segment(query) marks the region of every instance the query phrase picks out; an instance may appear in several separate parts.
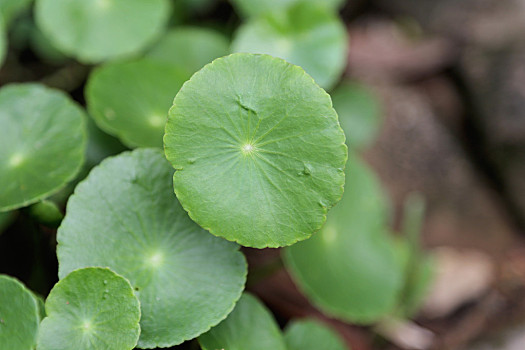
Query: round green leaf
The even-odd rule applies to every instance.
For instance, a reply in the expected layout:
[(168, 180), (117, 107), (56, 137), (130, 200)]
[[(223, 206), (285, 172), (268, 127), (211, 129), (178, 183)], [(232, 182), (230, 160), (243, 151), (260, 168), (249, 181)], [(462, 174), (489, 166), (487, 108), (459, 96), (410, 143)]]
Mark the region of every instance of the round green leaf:
[(353, 82), (346, 82), (338, 86), (336, 90), (331, 94), (334, 107), (338, 114), (341, 125), (346, 135), (348, 145), (355, 148), (363, 148), (369, 145), (373, 141), (379, 130), (382, 120), (380, 103), (375, 95), (365, 86), (361, 84)]
[(345, 0), (232, 0), (232, 2), (238, 12), (244, 17), (257, 17), (270, 12), (276, 12), (285, 10), (292, 5), (302, 2), (324, 6), (332, 10), (336, 10), (343, 4)]
[(229, 350), (286, 350), (284, 339), (278, 326), (272, 315), (260, 301), (248, 293), (244, 293), (243, 295), (228, 318), (212, 329), (199, 337), (199, 342), (204, 350), (228, 349)]
[(38, 330), (39, 316), (37, 302), (30, 291), (26, 289), (24, 285), (14, 278), (4, 275), (0, 275), (0, 344), (2, 349), (17, 350), (29, 350), (34, 349)]
[(99, 127), (108, 133), (116, 136), (125, 144), (130, 147), (162, 147), (162, 139), (167, 118), (167, 112), (181, 86), (191, 76), (185, 71), (169, 65), (144, 59), (131, 62), (121, 62), (108, 64), (97, 69), (91, 74), (86, 90), (86, 95), (88, 110)]
[(59, 277), (63, 277), (72, 270), (88, 266), (106, 266), (129, 279), (137, 292), (141, 303), (142, 310), (140, 348), (168, 347), (196, 337), (221, 321), (230, 313), (241, 294), (246, 278), (247, 269), (245, 260), (237, 245), (212, 236), (191, 221), (179, 204), (172, 190), (171, 179), (173, 171), (159, 150), (142, 149), (109, 158), (93, 169), (87, 179), (80, 183), (68, 203), (66, 216), (58, 232)]
[(287, 327), (285, 333), (285, 339), (288, 350), (348, 350), (348, 349), (338, 334), (328, 327), (314, 320), (302, 320), (291, 322)]
[(83, 164), (86, 139), (84, 113), (81, 108), (68, 98), (64, 93), (35, 84), (11, 84), (0, 89), (0, 185), (0, 212), (29, 205), (56, 192), (77, 174)]
[(329, 89), (338, 81), (346, 65), (347, 47), (348, 49), (346, 30), (341, 20), (334, 14), (322, 7), (303, 3), (299, 4), (283, 11), (273, 12), (265, 16), (249, 20), (237, 30), (232, 46), (234, 52), (246, 52), (267, 54), (285, 59), (289, 62), (303, 67), (322, 88)]
[(159, 34), (167, 22), (170, 11), (170, 5), (169, 0), (37, 0), (35, 10), (36, 21), (43, 32), (53, 43), (59, 49), (85, 63), (94, 63), (134, 53), (142, 49)]
[(329, 97), (301, 68), (266, 55), (235, 54), (214, 61), (197, 73), (183, 87), (175, 99), (168, 121), (164, 139), (167, 158), (177, 170), (174, 176), (174, 189), (181, 203), (195, 221), (215, 235), (255, 248), (286, 246), (307, 238), (321, 227), (325, 220), (327, 210), (341, 198), (344, 181), (344, 166), (347, 154), (343, 133), (339, 125)]
[(386, 230), (387, 208), (385, 198), (373, 173), (355, 157), (351, 157), (347, 164), (346, 170), (349, 175), (343, 198), (339, 204), (329, 212), (327, 221), (323, 229), (308, 240), (286, 249), (284, 257), (287, 267), (298, 286), (315, 305), (328, 314), (351, 322), (366, 323), (374, 322), (392, 310), (397, 302), (402, 285), (402, 273), (395, 257), (390, 237), (385, 235)]
[(140, 332), (140, 305), (128, 280), (108, 269), (91, 267), (74, 271), (57, 283), (50, 292), (45, 304), (47, 317), (42, 321), (38, 337), (38, 350), (129, 350), (135, 348)]
[(219, 57), (226, 56), (229, 52), (230, 43), (225, 36), (214, 30), (196, 27), (179, 27), (167, 33), (146, 55), (151, 59), (175, 65), (185, 70), (189, 77), (208, 63)]

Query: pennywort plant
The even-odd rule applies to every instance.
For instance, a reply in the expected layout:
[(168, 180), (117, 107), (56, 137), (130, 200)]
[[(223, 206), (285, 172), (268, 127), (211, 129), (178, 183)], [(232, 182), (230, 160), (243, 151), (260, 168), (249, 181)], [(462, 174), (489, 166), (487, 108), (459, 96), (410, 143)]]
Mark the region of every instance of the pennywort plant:
[(386, 317), (406, 317), (416, 310), (429, 279), (431, 268), (416, 269), (420, 262), (431, 263), (418, 248), (417, 225), (409, 225), (411, 233), (394, 241), (388, 234), (389, 206), (377, 179), (356, 152), (372, 142), (381, 122), (377, 98), (359, 82), (339, 82), (344, 69), (348, 39), (342, 23), (335, 11), (342, 2), (308, 0), (231, 2), (247, 19), (230, 38), (217, 30), (186, 25), (167, 26), (176, 20), (170, 13), (184, 6), (186, 14), (197, 11), (190, 1), (148, 0), (36, 0), (32, 8), (28, 2), (0, 1), (0, 9), (6, 30), (26, 10), (28, 44), (44, 60), (54, 56), (53, 64), (80, 66), (90, 74), (72, 94), (37, 83), (13, 83), (0, 87), (0, 233), (13, 222), (29, 221), (35, 232), (55, 235), (59, 280), (43, 300), (11, 276), (0, 275), (0, 348), (19, 350), (114, 350), (168, 348), (190, 341), (205, 350), (283, 350), (346, 349), (344, 342), (325, 324), (311, 319), (293, 320), (282, 331), (270, 311), (256, 297), (245, 290), (248, 268), (241, 246), (255, 248), (281, 248), (284, 265), (303, 294), (327, 316), (354, 323), (372, 324)]

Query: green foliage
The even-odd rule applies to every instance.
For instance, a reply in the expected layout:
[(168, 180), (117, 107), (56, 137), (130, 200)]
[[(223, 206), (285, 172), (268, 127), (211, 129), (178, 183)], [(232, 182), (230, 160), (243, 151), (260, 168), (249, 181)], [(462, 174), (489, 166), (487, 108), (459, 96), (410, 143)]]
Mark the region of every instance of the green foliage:
[(187, 82), (176, 97), (168, 121), (164, 139), (166, 156), (175, 168), (174, 187), (178, 198), (193, 220), (212, 233), (247, 246), (260, 248), (285, 246), (307, 238), (322, 226), (328, 209), (338, 202), (342, 194), (344, 179), (344, 166), (347, 154), (344, 138), (329, 96), (300, 68), (266, 55), (235, 54), (217, 60), (206, 66)]
[(316, 4), (324, 6), (331, 10), (335, 10), (340, 7), (341, 7), (345, 0), (230, 0), (242, 17), (255, 17), (272, 12), (283, 11), (295, 4), (300, 3)]
[(246, 52), (267, 54), (284, 59), (305, 69), (322, 88), (331, 89), (339, 79), (346, 65), (346, 60), (348, 45), (348, 40), (345, 27), (339, 18), (321, 6), (314, 6), (310, 4), (300, 3), (285, 10), (271, 13), (265, 16), (250, 19), (237, 30), (232, 46), (234, 52)]
[(17, 16), (28, 8), (33, 0), (0, 0), (0, 15), (4, 20), (7, 27)]
[(83, 63), (95, 63), (136, 53), (143, 48), (159, 35), (168, 20), (170, 2), (166, 0), (36, 0), (35, 13), (37, 23), (45, 35), (49, 37), (53, 44), (65, 53), (74, 57)]
[(62, 279), (70, 272), (78, 268), (92, 266), (106, 266), (129, 279), (137, 292), (142, 305), (141, 334), (139, 344), (140, 348), (168, 347), (196, 337), (218, 323), (228, 315), (241, 294), (246, 278), (246, 263), (236, 244), (214, 237), (192, 222), (181, 208), (173, 194), (171, 180), (173, 171), (159, 150), (142, 149), (110, 158), (93, 169), (87, 179), (80, 183), (68, 203), (66, 216), (58, 232), (58, 245), (59, 275)]
[(62, 92), (34, 84), (13, 84), (0, 88), (0, 184), (0, 211), (10, 210), (34, 203), (56, 192), (77, 174), (83, 162), (86, 140), (84, 112)]
[(348, 350), (348, 349), (339, 335), (328, 327), (314, 320), (300, 320), (298, 321), (292, 321), (287, 327), (285, 333), (285, 339), (288, 350)]
[(203, 350), (229, 349), (227, 350), (287, 350), (284, 339), (279, 328), (272, 315), (259, 300), (245, 292), (228, 318), (212, 329), (198, 338)]
[(33, 217), (39, 222), (50, 226), (57, 227), (60, 223), (63, 217), (62, 213), (58, 207), (53, 201), (44, 200), (35, 204), (30, 207), (30, 212)]
[(130, 62), (120, 62), (110, 63), (95, 70), (90, 76), (86, 90), (86, 96), (89, 112), (99, 127), (108, 133), (116, 136), (125, 144), (130, 147), (162, 147), (162, 139), (167, 118), (167, 112), (172, 103), (174, 97), (182, 85), (190, 76), (185, 70), (174, 67), (174, 66), (145, 59), (140, 59)]
[(129, 350), (134, 348), (139, 337), (140, 331), (139, 321), (140, 317), (140, 304), (134, 293), (129, 281), (108, 269), (98, 268), (86, 268), (74, 271), (57, 283), (51, 291), (45, 303), (47, 317), (42, 321), (38, 339), (38, 350)]
[(164, 35), (159, 41), (147, 54), (148, 58), (173, 65), (187, 73), (188, 78), (205, 65), (215, 59), (224, 56), (228, 54), (230, 44), (227, 38), (214, 30), (196, 27), (177, 27)]
[(367, 167), (353, 155), (347, 163), (346, 171), (348, 177), (343, 198), (339, 204), (330, 211), (327, 221), (323, 228), (310, 239), (287, 248), (284, 255), (286, 264), (296, 283), (312, 302), (326, 313), (344, 320), (360, 323), (371, 323), (380, 319), (394, 309), (400, 293), (402, 285), (402, 274), (395, 258), (394, 249), (389, 238), (386, 234), (387, 205), (383, 193), (376, 179)]
[(334, 107), (338, 114), (341, 125), (347, 138), (347, 143), (351, 148), (362, 149), (370, 145), (376, 136), (382, 123), (382, 117), (380, 103), (375, 95), (364, 85), (356, 82), (344, 82), (331, 93)]
[(0, 274), (0, 344), (2, 349), (17, 350), (29, 350), (34, 349), (36, 342), (39, 320), (39, 316), (37, 302), (30, 291), (26, 289), (24, 285), (14, 278)]

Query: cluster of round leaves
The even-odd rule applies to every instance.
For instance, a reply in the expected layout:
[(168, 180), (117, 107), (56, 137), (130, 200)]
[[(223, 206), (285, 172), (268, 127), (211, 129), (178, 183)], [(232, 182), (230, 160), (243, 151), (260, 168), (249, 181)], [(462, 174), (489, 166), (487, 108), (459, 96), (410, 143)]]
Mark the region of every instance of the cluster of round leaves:
[[(107, 343), (118, 349), (169, 347), (197, 337), (226, 318), (240, 297), (246, 280), (247, 265), (238, 245), (210, 234), (202, 226), (216, 235), (254, 247), (289, 245), (307, 238), (322, 226), (327, 212), (342, 196), (347, 149), (329, 96), (302, 69), (283, 60), (264, 55), (234, 54), (214, 61), (192, 77), (178, 93), (171, 110), (165, 136), (166, 156), (158, 149), (139, 149), (104, 160), (78, 185), (68, 202), (67, 213), (58, 230), (59, 281), (46, 301), (46, 317), (39, 328), (38, 349), (66, 349), (71, 344), (80, 349)], [(2, 210), (12, 210), (43, 199), (58, 190), (74, 177), (82, 164), (86, 138), (84, 112), (61, 92), (34, 84), (4, 86), (0, 91), (0, 105), (3, 119), (0, 179), (9, 186), (2, 188)], [(53, 205), (43, 202), (31, 210), (32, 215), (53, 221), (61, 219)]]

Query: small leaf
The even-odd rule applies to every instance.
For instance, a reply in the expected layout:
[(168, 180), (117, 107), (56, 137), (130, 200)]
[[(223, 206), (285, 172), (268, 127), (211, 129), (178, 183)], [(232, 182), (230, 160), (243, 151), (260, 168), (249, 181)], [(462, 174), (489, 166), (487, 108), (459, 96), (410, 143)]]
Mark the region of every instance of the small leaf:
[(344, 137), (329, 97), (301, 68), (266, 55), (235, 54), (216, 60), (194, 75), (183, 87), (175, 99), (168, 121), (164, 139), (166, 156), (177, 170), (174, 176), (174, 188), (178, 198), (192, 219), (215, 235), (255, 248), (286, 246), (307, 238), (323, 225), (327, 210), (341, 198), (344, 181), (343, 170), (347, 155)]
[(287, 248), (284, 256), (286, 265), (295, 281), (311, 302), (330, 315), (350, 322), (365, 323), (374, 322), (393, 310), (398, 299), (402, 285), (402, 272), (396, 261), (390, 237), (385, 235), (386, 230), (387, 208), (386, 201), (375, 175), (353, 155), (348, 162), (346, 170), (348, 177), (343, 198), (339, 204), (330, 211), (326, 225), (310, 239)]
[(170, 4), (168, 0), (36, 0), (35, 15), (38, 26), (57, 48), (85, 63), (95, 63), (135, 53), (143, 48), (159, 34), (168, 20)]
[(287, 350), (348, 350), (348, 348), (338, 334), (328, 327), (317, 321), (311, 320), (300, 320), (298, 321), (293, 321), (286, 327), (285, 334), (285, 339), (287, 346)]
[(0, 212), (29, 205), (47, 197), (59, 190), (78, 173), (83, 163), (86, 144), (85, 116), (83, 110), (72, 101), (62, 92), (35, 84), (13, 84), (0, 88), (0, 184)]
[(212, 236), (191, 221), (179, 204), (172, 190), (171, 180), (173, 171), (160, 150), (142, 149), (109, 158), (93, 169), (85, 181), (80, 183), (68, 202), (66, 214), (57, 236), (58, 245), (59, 275), (61, 279), (74, 269), (90, 266), (108, 267), (130, 280), (140, 299), (142, 310), (140, 348), (170, 347), (196, 337), (221, 321), (230, 313), (241, 294), (246, 280), (247, 265), (238, 245)]
[(210, 29), (195, 27), (178, 27), (165, 34), (153, 48), (148, 52), (147, 57), (151, 59), (173, 65), (185, 70), (189, 77), (204, 66), (215, 59), (229, 54), (229, 48), (230, 44), (227, 38), (220, 33)]
[(265, 16), (249, 20), (237, 30), (232, 46), (234, 52), (245, 52), (267, 54), (284, 59), (293, 64), (303, 67), (322, 88), (329, 89), (338, 81), (346, 65), (347, 51), (348, 47), (346, 30), (341, 20), (334, 14), (321, 6), (315, 6), (305, 3), (300, 3), (286, 10), (273, 12)]
[(284, 339), (278, 326), (272, 315), (266, 307), (257, 299), (245, 292), (228, 318), (212, 329), (199, 337), (199, 342), (204, 350), (226, 349), (231, 350), (286, 350)]
[(44, 200), (35, 204), (30, 207), (30, 213), (37, 221), (46, 225), (57, 227), (60, 223), (63, 218), (63, 215), (55, 202)]
[(331, 93), (334, 107), (339, 116), (340, 122), (347, 138), (347, 143), (350, 147), (361, 149), (370, 145), (378, 133), (382, 120), (380, 103), (376, 96), (364, 85), (354, 82), (344, 82)]
[(129, 350), (135, 348), (140, 332), (140, 305), (128, 280), (108, 269), (98, 268), (86, 268), (74, 271), (57, 283), (50, 292), (45, 304), (47, 317), (42, 321), (38, 337), (38, 350)]
[(29, 350), (34, 349), (38, 330), (39, 318), (37, 302), (31, 293), (24, 285), (14, 278), (4, 275), (0, 275), (0, 344), (2, 349), (23, 350)]
[(134, 61), (110, 63), (95, 70), (90, 76), (86, 90), (86, 97), (89, 111), (99, 127), (108, 133), (116, 136), (125, 144), (130, 147), (162, 147), (162, 139), (167, 118), (167, 112), (181, 86), (191, 76), (185, 71), (164, 63), (160, 63), (144, 59)]

